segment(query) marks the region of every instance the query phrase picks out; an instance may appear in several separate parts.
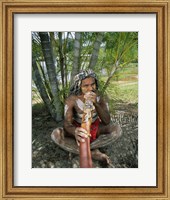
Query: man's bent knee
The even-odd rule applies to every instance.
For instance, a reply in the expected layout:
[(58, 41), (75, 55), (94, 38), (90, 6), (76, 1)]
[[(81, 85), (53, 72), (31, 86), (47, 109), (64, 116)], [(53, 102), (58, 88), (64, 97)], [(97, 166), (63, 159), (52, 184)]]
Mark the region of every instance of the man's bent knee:
[(120, 137), (122, 136), (122, 130), (120, 125), (113, 125), (112, 127), (112, 131), (111, 132), (114, 136), (115, 137), (119, 138)]
[(54, 142), (59, 144), (62, 143), (63, 139), (64, 141), (64, 137), (63, 128), (59, 127), (59, 128), (54, 129), (51, 135), (51, 138)]

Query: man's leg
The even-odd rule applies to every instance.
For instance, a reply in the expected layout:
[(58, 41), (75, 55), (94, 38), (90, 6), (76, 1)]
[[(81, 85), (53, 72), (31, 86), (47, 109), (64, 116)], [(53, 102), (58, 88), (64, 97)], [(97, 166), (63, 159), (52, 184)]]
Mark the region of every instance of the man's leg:
[(101, 148), (106, 146), (109, 145), (117, 140), (122, 134), (122, 130), (120, 126), (121, 125), (116, 125), (110, 124), (105, 126), (101, 124), (101, 127), (100, 125), (99, 130), (97, 135), (97, 139), (91, 143), (91, 149)]
[[(98, 149), (106, 146), (114, 142), (120, 137), (122, 133), (121, 129), (119, 125), (114, 126), (109, 124), (110, 125), (105, 126), (101, 126), (100, 125), (97, 139), (93, 142), (92, 142), (90, 146), (91, 148), (92, 158), (99, 161), (106, 161), (106, 162), (109, 166), (113, 167), (115, 166), (112, 166), (110, 158), (105, 154), (100, 152)], [(67, 151), (75, 154), (79, 154), (79, 149), (76, 142), (74, 138), (69, 137), (65, 137), (64, 131), (62, 127), (61, 127), (54, 129), (51, 135), (52, 140), (59, 146), (63, 149)]]
[[(110, 124), (106, 126), (101, 125), (99, 128), (98, 135), (97, 139), (91, 143), (90, 148), (91, 146), (91, 149), (101, 148), (106, 146), (112, 143), (118, 139), (121, 136), (122, 132), (122, 131), (119, 125), (110, 125)], [(79, 150), (76, 142), (74, 138), (69, 137), (65, 137), (64, 131), (62, 127), (60, 127), (55, 129), (54, 129), (51, 135), (52, 140), (59, 146), (65, 150), (76, 154), (79, 154)]]
[(98, 148), (101, 148), (109, 145), (114, 142), (122, 135), (122, 131), (120, 126), (118, 125), (108, 124), (110, 125), (105, 126), (101, 125), (99, 128), (98, 135), (97, 139), (93, 142), (91, 144), (91, 148), (92, 158), (99, 161), (105, 161), (110, 167), (114, 167), (111, 162), (110, 158), (105, 154), (101, 152), (100, 152)]
[(52, 140), (59, 146), (63, 149), (67, 151), (75, 154), (79, 154), (79, 150), (76, 142), (74, 138), (69, 137), (65, 137), (64, 131), (62, 127), (61, 127), (54, 129), (51, 135)]

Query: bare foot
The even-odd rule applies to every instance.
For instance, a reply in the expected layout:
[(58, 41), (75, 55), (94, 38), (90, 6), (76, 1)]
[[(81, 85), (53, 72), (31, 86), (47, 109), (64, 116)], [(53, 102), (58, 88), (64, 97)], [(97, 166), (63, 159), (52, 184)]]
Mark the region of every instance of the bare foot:
[(107, 163), (107, 165), (114, 168), (114, 167), (109, 157), (105, 154), (99, 151), (99, 149), (95, 149), (91, 151), (92, 155), (92, 158), (99, 161), (103, 161)]

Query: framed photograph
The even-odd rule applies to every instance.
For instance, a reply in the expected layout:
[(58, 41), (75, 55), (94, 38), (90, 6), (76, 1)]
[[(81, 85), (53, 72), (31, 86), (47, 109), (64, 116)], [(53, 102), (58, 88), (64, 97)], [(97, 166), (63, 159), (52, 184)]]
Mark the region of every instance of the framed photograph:
[[(107, 2), (94, 0), (76, 1), (51, 1), (22, 0), (12, 1), (2, 0), (0, 4), (1, 12), (1, 43), (0, 47), (1, 57), (0, 61), (1, 107), (0, 162), (0, 191), (1, 199), (130, 199), (170, 199), (169, 186), (170, 175), (169, 170), (169, 162), (170, 158), (169, 149), (169, 137), (168, 133), (169, 125), (169, 41), (168, 33), (169, 29), (169, 1), (159, 1), (153, 0), (147, 1), (120, 1), (112, 0)], [(72, 51), (74, 39), (79, 37), (78, 32), (84, 37), (83, 50), (86, 59), (82, 61), (84, 68), (94, 49), (87, 45), (97, 41), (97, 36), (102, 34), (104, 38), (100, 52), (100, 61), (94, 71), (100, 72), (108, 78), (113, 71), (109, 71), (113, 61), (110, 57), (106, 59), (106, 50), (112, 50), (123, 59), (121, 66), (130, 66), (133, 80), (127, 84), (135, 86), (131, 91), (136, 93), (132, 96), (138, 112), (135, 117), (135, 127), (131, 128), (137, 130), (136, 140), (132, 142), (137, 153), (133, 154), (133, 161), (123, 162), (131, 158), (127, 152), (122, 158), (122, 162), (110, 168), (102, 167), (89, 169), (73, 168), (66, 164), (70, 156), (59, 153), (51, 155), (46, 148), (40, 156), (36, 148), (42, 149), (42, 145), (46, 145), (46, 138), (50, 137), (52, 129), (55, 125), (41, 109), (42, 115), (47, 120), (43, 121), (36, 109), (33, 114), (32, 105), (44, 96), (39, 97), (37, 91), (42, 79), (47, 84), (46, 93), (48, 88), (48, 79), (45, 78), (45, 73), (49, 70), (44, 67), (42, 56), (43, 50), (39, 48), (44, 36), (51, 38), (51, 42), (61, 41), (61, 46), (53, 45), (58, 49), (63, 48), (67, 39), (67, 50), (64, 58), (68, 68), (62, 68), (65, 77), (66, 72), (72, 71)], [(127, 149), (120, 145), (119, 147), (115, 146), (116, 151), (112, 149), (114, 164), (120, 162), (116, 154), (119, 150), (123, 152)], [(125, 48), (129, 49), (134, 47), (128, 56), (123, 57), (123, 49), (120, 54), (118, 50)], [(67, 81), (63, 82), (60, 78), (63, 91), (63, 99), (67, 88)], [(126, 136), (124, 141), (132, 140), (133, 131)], [(120, 72), (115, 79), (120, 78), (121, 83), (126, 81)], [(36, 66), (41, 72), (41, 80), (36, 73)], [(43, 156), (47, 155), (50, 159), (47, 165)], [(36, 138), (45, 137), (41, 145)], [(40, 125), (47, 122), (47, 131)], [(100, 77), (101, 82), (106, 84), (106, 79)], [(127, 90), (123, 90), (125, 94), (122, 98), (127, 98)], [(119, 39), (120, 46), (114, 46)], [(131, 43), (126, 45), (127, 37)], [(62, 65), (62, 60), (58, 59), (60, 66)], [(47, 101), (47, 107), (53, 103)], [(39, 60), (34, 63), (34, 58)], [(63, 159), (63, 164), (58, 163)], [(114, 90), (108, 90), (111, 94)], [(63, 58), (60, 54), (58, 58)], [(128, 130), (124, 128), (124, 133)]]

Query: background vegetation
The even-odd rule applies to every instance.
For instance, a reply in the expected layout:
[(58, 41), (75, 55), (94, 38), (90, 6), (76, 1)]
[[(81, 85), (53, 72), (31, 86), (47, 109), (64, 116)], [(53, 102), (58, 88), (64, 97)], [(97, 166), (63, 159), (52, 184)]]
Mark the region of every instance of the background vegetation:
[(69, 88), (75, 74), (77, 74), (80, 70), (90, 68), (94, 70), (98, 76), (100, 84), (100, 89), (102, 93), (106, 93), (109, 97), (110, 106), (112, 109), (117, 102), (122, 102), (137, 103), (138, 97), (138, 32), (32, 32), (32, 72), (33, 76), (32, 87), (32, 104), (43, 103), (53, 118), (58, 122), (63, 119), (63, 111), (64, 101), (68, 94)]

